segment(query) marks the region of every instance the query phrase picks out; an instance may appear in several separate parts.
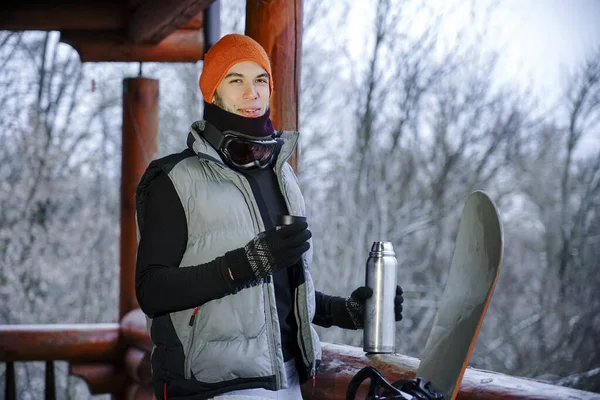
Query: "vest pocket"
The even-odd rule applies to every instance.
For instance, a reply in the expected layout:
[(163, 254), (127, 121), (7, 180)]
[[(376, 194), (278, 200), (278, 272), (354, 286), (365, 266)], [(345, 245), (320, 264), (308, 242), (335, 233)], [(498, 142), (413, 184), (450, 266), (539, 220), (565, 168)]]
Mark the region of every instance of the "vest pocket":
[(267, 340), (267, 331), (265, 307), (263, 297), (262, 285), (244, 289), (236, 294), (208, 302), (201, 306), (195, 314), (186, 347), (185, 374), (187, 379), (193, 378), (205, 382), (218, 382), (225, 380), (224, 376), (232, 376), (249, 367), (243, 360), (249, 356), (270, 358), (269, 347)]
[(190, 330), (186, 346), (185, 358), (183, 364), (183, 369), (184, 375), (186, 379), (191, 379), (191, 374), (190, 363), (192, 358), (191, 354), (194, 348), (195, 340), (194, 342), (196, 328), (197, 324), (196, 323), (197, 315), (201, 309), (199, 305), (198, 307), (194, 308), (191, 313), (188, 325), (190, 326)]
[(188, 373), (193, 379), (206, 383), (216, 383), (241, 378), (269, 377), (274, 373), (269, 352), (268, 335), (265, 324), (262, 330), (255, 336), (251, 338), (241, 336), (231, 340), (220, 340), (195, 343)]

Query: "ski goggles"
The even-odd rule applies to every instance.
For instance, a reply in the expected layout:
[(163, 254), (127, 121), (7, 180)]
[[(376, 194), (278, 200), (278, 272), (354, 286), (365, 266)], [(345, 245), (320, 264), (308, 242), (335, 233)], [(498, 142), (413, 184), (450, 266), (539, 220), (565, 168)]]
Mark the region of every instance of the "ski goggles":
[(271, 136), (264, 139), (260, 139), (234, 131), (227, 131), (221, 132), (207, 123), (204, 132), (204, 137), (218, 150), (225, 162), (229, 165), (239, 169), (265, 168), (270, 165), (282, 140), (275, 136)]

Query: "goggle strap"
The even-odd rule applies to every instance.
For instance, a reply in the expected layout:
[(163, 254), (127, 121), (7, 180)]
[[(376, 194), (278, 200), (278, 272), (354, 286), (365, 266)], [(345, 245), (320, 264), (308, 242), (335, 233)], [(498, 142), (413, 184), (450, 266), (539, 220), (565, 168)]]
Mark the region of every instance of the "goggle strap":
[(205, 122), (205, 126), (203, 132), (203, 136), (214, 148), (218, 150), (221, 146), (225, 138), (221, 131), (220, 131), (213, 125), (208, 122)]

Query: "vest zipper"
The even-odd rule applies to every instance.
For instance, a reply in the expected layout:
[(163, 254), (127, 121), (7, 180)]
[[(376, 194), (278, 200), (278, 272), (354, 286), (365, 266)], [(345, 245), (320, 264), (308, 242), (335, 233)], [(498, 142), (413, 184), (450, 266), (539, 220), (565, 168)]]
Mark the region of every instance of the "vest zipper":
[(190, 318), (189, 325), (191, 327), (193, 327), (195, 319), (196, 314), (200, 308), (200, 306), (197, 306), (193, 311)]
[(200, 308), (200, 306), (196, 306), (192, 312), (188, 325), (191, 327), (190, 337), (189, 337), (186, 351), (185, 355), (184, 366), (184, 376), (186, 376), (186, 379), (189, 379), (188, 372), (191, 376), (190, 367), (190, 362), (191, 354), (190, 354), (192, 347), (194, 338), (195, 330), (194, 328), (196, 315)]
[[(308, 359), (308, 353), (306, 349), (305, 341), (302, 332), (302, 318), (300, 314), (299, 299), (299, 290), (297, 286), (295, 289), (295, 307), (298, 318), (297, 317), (299, 343), (301, 348), (302, 355), (304, 364), (311, 369), (312, 373), (313, 362)], [(309, 336), (310, 334), (310, 327), (309, 329)]]
[[(302, 320), (299, 302), (299, 287), (294, 288), (295, 294), (295, 303), (294, 308), (297, 315), (298, 333), (298, 341), (300, 344), (304, 365), (309, 368), (313, 379), (313, 395), (314, 395), (316, 383), (316, 367), (314, 354), (310, 355), (313, 360), (309, 360), (309, 355), (307, 351), (305, 341), (302, 332)], [(289, 157), (276, 168), (276, 174), (285, 203), (289, 213), (291, 213), (287, 191), (283, 182), (283, 177), (282, 173), (283, 165)], [(304, 274), (304, 263), (301, 257), (300, 268), (297, 268), (296, 275), (300, 274)], [(300, 277), (296, 276), (296, 281), (297, 283)], [(312, 337), (309, 325), (309, 335)]]
[(276, 387), (281, 389), (282, 381), (279, 371), (279, 367), (277, 362), (277, 358), (273, 344), (275, 340), (272, 335), (274, 331), (272, 321), (272, 315), (270, 299), (270, 285), (266, 279), (264, 285), (267, 290), (263, 289), (263, 294), (265, 310), (266, 315), (265, 316), (266, 322), (268, 325), (268, 332), (271, 333), (268, 340), (269, 352), (272, 355), (271, 360), (272, 364), (275, 369)]

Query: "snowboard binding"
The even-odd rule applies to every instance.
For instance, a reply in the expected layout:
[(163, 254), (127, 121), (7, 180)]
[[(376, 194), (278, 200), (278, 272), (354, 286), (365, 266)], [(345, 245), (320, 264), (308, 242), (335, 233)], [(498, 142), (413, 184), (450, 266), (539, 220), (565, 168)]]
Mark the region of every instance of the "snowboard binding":
[(369, 366), (360, 370), (351, 380), (346, 393), (346, 400), (356, 400), (356, 396), (359, 388), (365, 380), (370, 379), (369, 389), (364, 400), (390, 400), (394, 399), (411, 400), (444, 400), (443, 396), (433, 388), (428, 380), (423, 378), (409, 379), (405, 379), (399, 380), (390, 384), (381, 374), (378, 370)]

